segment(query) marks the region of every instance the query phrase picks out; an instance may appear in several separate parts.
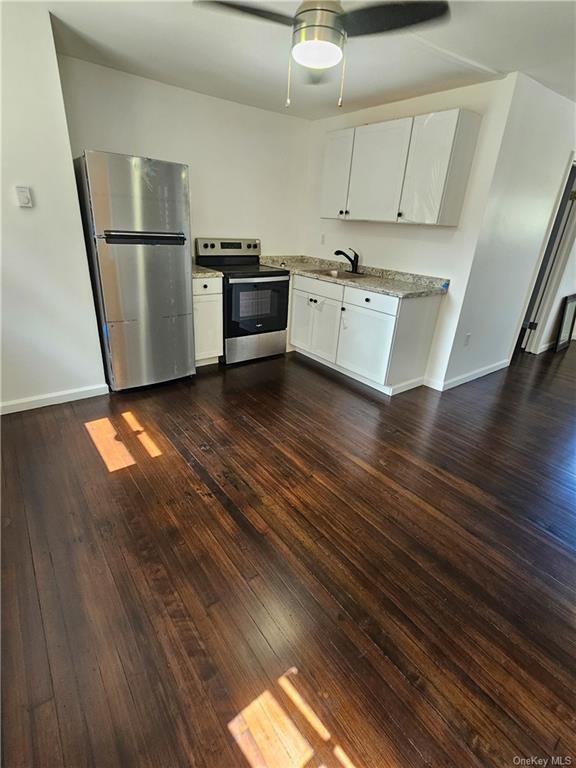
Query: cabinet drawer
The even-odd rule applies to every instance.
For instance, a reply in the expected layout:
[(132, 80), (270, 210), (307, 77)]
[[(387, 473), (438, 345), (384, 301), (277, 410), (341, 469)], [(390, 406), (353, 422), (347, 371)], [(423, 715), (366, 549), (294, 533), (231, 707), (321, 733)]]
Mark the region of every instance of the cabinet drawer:
[(314, 295), (337, 300), (342, 300), (344, 289), (343, 285), (317, 279), (304, 277), (296, 274), (293, 279), (293, 288)]
[(397, 314), (399, 301), (398, 297), (391, 296), (363, 290), (359, 288), (345, 287), (344, 292), (344, 302), (347, 303), (385, 313), (395, 316)]
[(210, 277), (208, 278), (197, 278), (193, 279), (193, 295), (205, 295), (222, 293), (222, 277)]

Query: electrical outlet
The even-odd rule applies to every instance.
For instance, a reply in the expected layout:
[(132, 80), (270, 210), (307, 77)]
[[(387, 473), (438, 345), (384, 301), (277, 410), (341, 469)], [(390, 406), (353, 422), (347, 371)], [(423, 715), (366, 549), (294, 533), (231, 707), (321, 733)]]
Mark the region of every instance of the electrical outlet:
[(468, 347), (470, 345), (471, 333), (467, 333), (465, 334), (464, 343), (464, 347)]
[(33, 206), (32, 192), (30, 187), (24, 186), (17, 186), (15, 187), (17, 202), (18, 206), (22, 208), (32, 208)]

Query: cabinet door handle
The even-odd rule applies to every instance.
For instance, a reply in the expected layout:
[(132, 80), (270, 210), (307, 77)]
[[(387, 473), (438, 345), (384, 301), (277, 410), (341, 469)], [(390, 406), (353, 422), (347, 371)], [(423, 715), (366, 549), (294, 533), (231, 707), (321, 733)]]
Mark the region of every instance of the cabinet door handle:
[(313, 298), (311, 297), (309, 297), (309, 302), (311, 303), (313, 302)]
[(348, 215), (350, 214), (350, 211), (349, 210), (345, 210), (345, 214)]
[(203, 288), (206, 289), (208, 288), (208, 285), (207, 284), (203, 284)]
[(342, 209), (340, 210), (339, 210), (338, 214), (340, 215), (344, 215), (344, 210)]
[(370, 298), (366, 297), (365, 300), (365, 302), (369, 303), (370, 302)]
[(341, 311), (343, 312), (347, 310), (346, 309), (345, 307), (341, 307)]
[(401, 218), (403, 215), (403, 213), (402, 212), (398, 212), (397, 216), (399, 217), (397, 218)]

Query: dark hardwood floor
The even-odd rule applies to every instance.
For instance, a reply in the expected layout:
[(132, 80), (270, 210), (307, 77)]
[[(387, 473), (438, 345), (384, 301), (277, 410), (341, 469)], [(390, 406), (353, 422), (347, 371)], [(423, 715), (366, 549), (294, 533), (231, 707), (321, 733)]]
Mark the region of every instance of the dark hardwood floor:
[(134, 768), (384, 768), (513, 766), (530, 757), (576, 759), (576, 595), (575, 414), (576, 345), (563, 354), (521, 357), (511, 368), (443, 394), (422, 388), (389, 399), (293, 356), (225, 370), (202, 371), (193, 381), (11, 415), (3, 419), (2, 710), (4, 768)]

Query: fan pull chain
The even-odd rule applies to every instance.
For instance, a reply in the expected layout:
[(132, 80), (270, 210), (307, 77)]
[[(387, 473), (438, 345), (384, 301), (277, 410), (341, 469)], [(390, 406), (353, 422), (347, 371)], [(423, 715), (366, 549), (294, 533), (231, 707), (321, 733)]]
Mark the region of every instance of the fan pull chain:
[(343, 45), (343, 54), (342, 65), (340, 86), (339, 95), (337, 106), (341, 109), (343, 102), (343, 93), (345, 76), (346, 62), (346, 38)]
[(287, 88), (287, 93), (286, 97), (285, 108), (289, 108), (291, 104), (291, 100), (290, 96), (291, 92), (291, 83), (292, 61), (292, 56), (290, 51), (288, 67)]

